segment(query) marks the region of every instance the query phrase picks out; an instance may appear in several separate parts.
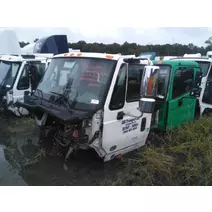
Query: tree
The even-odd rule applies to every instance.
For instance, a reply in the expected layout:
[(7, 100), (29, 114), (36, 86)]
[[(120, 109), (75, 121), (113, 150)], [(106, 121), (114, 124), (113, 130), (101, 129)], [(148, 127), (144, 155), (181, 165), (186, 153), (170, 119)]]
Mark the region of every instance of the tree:
[(35, 44), (39, 39), (37, 37), (34, 41)]
[(209, 37), (205, 42), (206, 45), (207, 43), (207, 46), (212, 46), (212, 37)]
[[(131, 43), (127, 42), (127, 41), (122, 44), (114, 43), (109, 44), (97, 43), (98, 42), (92, 43), (86, 43), (85, 41), (81, 40), (75, 43), (70, 43), (68, 44), (69, 48), (75, 49), (79, 49), (83, 52), (94, 52), (109, 53), (113, 54), (120, 53), (126, 55), (132, 54), (138, 56), (142, 52), (146, 52), (151, 51), (156, 52), (157, 56), (181, 56), (185, 54), (186, 53), (200, 53), (203, 55), (205, 55), (207, 51), (212, 50), (212, 37), (209, 38), (209, 39), (204, 42), (208, 45), (205, 47), (200, 47), (196, 46), (192, 43), (187, 44), (189, 45), (184, 45), (177, 43), (173, 44), (155, 45), (151, 44), (145, 45), (140, 45), (136, 43)], [(29, 43), (21, 42), (20, 41), (20, 46), (23, 47)], [(39, 40), (37, 37), (34, 41), (35, 42)]]
[(189, 43), (188, 46), (189, 49), (192, 50), (195, 48), (194, 44), (193, 43)]

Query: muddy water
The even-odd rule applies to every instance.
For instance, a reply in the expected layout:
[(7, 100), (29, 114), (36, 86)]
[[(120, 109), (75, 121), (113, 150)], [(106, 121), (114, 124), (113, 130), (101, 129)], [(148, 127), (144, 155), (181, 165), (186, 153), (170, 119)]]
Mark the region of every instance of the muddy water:
[[(108, 163), (103, 163), (93, 151), (80, 151), (77, 155), (77, 157), (69, 161), (66, 168), (63, 167), (64, 162), (62, 158), (47, 158), (43, 153), (42, 155), (38, 147), (38, 132), (33, 119), (19, 118), (1, 118), (0, 123), (0, 185), (9, 185), (13, 186), (17, 185), (27, 185), (32, 186), (41, 185), (45, 186), (58, 185), (100, 185), (107, 178), (111, 178), (115, 177), (119, 169), (123, 168), (123, 163), (120, 161), (112, 161)], [(31, 138), (31, 142), (26, 141)]]
[(9, 162), (5, 159), (4, 154), (4, 148), (6, 148), (2, 145), (0, 145), (0, 185), (3, 186), (13, 186), (17, 185), (22, 186), (27, 185), (26, 183), (19, 174), (19, 172), (18, 168), (16, 169), (13, 168)]

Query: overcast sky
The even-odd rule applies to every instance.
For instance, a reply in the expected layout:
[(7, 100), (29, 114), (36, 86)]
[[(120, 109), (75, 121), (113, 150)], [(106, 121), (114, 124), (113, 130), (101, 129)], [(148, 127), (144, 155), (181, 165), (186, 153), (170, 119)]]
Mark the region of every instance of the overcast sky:
[(96, 28), (89, 27), (80, 29), (81, 28), (67, 28), (63, 27), (47, 28), (28, 28), (26, 27), (14, 28), (20, 41), (31, 42), (36, 38), (41, 38), (41, 37), (53, 34), (67, 34), (69, 42), (76, 42), (80, 40), (84, 40), (87, 42), (102, 42), (106, 44), (116, 42), (121, 44), (126, 41), (129, 42), (134, 42), (145, 45), (150, 43), (154, 44), (177, 43), (185, 44), (192, 43), (199, 46), (203, 46), (206, 39), (212, 36), (212, 28), (201, 27), (182, 27), (144, 28), (131, 28), (127, 27), (119, 28), (105, 26)]

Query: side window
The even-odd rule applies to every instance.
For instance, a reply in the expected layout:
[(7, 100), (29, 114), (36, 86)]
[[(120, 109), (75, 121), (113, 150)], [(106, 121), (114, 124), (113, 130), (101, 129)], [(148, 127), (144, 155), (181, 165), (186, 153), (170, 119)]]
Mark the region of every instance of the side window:
[(186, 69), (182, 70), (177, 70), (175, 73), (174, 81), (173, 82), (172, 99), (174, 99), (181, 96), (182, 95), (190, 91), (192, 87), (194, 74), (194, 70), (192, 69)]
[(35, 85), (34, 83), (35, 88), (37, 87), (43, 76), (44, 75), (46, 66), (45, 63), (36, 63), (34, 64), (35, 68)]
[(28, 66), (25, 65), (22, 71), (22, 73), (19, 80), (17, 87), (18, 90), (25, 90), (29, 88), (29, 77), (28, 72), (26, 67)]
[(37, 71), (36, 69), (38, 75), (39, 75), (41, 79), (44, 74), (46, 69), (46, 64), (44, 63), (39, 63), (34, 65), (37, 67)]
[(124, 105), (125, 101), (126, 87), (127, 69), (127, 64), (122, 64), (122, 65), (119, 71), (117, 78), (112, 95), (111, 100), (109, 107), (110, 110), (114, 110), (121, 109)]
[(140, 90), (142, 74), (143, 74), (144, 66), (139, 64), (130, 64), (128, 67), (128, 76), (127, 93), (126, 100), (127, 102), (131, 102), (138, 101), (140, 96)]
[(202, 100), (203, 102), (208, 104), (212, 104), (212, 97), (211, 93), (212, 89), (212, 66), (211, 66), (208, 76), (208, 77), (205, 88)]
[(208, 75), (208, 79), (212, 80), (212, 65), (211, 67)]

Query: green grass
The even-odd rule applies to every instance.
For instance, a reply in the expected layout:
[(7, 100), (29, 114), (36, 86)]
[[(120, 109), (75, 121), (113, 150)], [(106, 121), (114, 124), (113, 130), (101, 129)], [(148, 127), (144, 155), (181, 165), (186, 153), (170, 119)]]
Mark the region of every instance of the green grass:
[(199, 185), (212, 185), (212, 117), (205, 117), (171, 131), (162, 138), (153, 141), (159, 144), (146, 146), (143, 150), (138, 152), (133, 158), (124, 158), (125, 170), (120, 171), (116, 179), (106, 179), (103, 185), (158, 185), (156, 186), (163, 185), (171, 186), (186, 185), (192, 186)]

